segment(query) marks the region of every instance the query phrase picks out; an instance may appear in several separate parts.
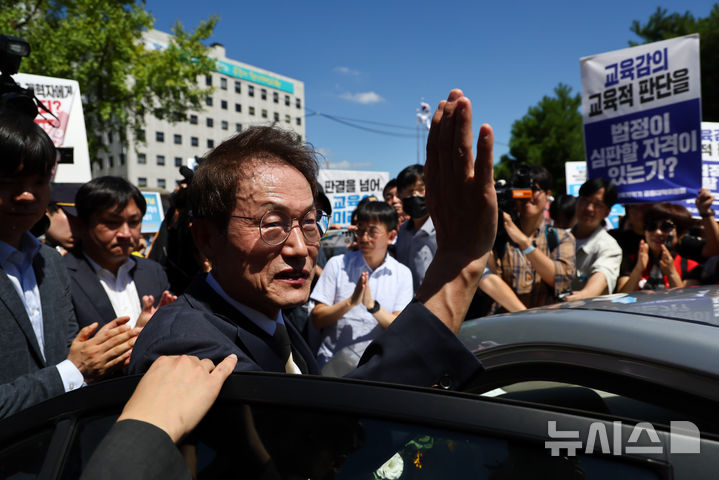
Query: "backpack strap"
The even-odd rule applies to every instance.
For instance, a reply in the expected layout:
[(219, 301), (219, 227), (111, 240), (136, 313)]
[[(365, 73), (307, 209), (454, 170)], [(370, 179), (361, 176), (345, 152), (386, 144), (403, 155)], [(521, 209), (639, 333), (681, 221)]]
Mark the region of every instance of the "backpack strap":
[(547, 243), (550, 254), (559, 244), (559, 240), (558, 233), (556, 228), (549, 226), (545, 226), (545, 239)]

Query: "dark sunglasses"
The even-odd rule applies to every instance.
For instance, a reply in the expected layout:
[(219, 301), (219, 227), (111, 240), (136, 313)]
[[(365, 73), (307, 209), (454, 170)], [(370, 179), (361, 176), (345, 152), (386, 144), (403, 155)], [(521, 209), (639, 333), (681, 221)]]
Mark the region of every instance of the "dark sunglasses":
[(664, 233), (669, 233), (673, 231), (675, 227), (674, 223), (665, 219), (660, 225), (658, 221), (653, 221), (645, 223), (644, 228), (647, 231), (654, 231), (658, 228)]

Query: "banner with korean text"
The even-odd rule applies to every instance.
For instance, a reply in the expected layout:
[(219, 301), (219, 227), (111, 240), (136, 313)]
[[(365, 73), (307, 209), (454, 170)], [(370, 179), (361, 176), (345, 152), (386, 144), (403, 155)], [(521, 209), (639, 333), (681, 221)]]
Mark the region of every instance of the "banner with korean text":
[(698, 33), (686, 36), (582, 58), (580, 62), (582, 82), (582, 106), (588, 174), (589, 178), (601, 177), (611, 180), (617, 185), (620, 203), (628, 204), (680, 200), (696, 196), (701, 184), (701, 123), (699, 39)]
[[(716, 199), (719, 198), (719, 122), (701, 122), (702, 173), (702, 187), (708, 189)], [(695, 204), (695, 198), (691, 198), (678, 203), (686, 207), (694, 218), (701, 218)], [(715, 217), (719, 222), (719, 209), (715, 200), (713, 207), (715, 211)]]
[(378, 200), (383, 201), (382, 191), (389, 179), (389, 172), (348, 170), (321, 169), (318, 174), (318, 182), (322, 187), (332, 206), (332, 215), (330, 223), (335, 225), (346, 226), (350, 224), (352, 213), (363, 198), (372, 195), (376, 196)]

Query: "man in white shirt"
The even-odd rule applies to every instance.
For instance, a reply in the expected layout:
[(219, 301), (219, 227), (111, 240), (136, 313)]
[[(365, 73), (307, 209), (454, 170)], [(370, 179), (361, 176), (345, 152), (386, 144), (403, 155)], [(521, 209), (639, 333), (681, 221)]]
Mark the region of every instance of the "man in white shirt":
[(357, 229), (355, 233), (359, 250), (330, 258), (310, 297), (316, 304), (312, 311), (313, 326), (321, 330), (322, 339), (318, 353), (318, 363), (321, 368), (337, 353), (344, 349), (342, 363), (348, 371), (334, 372), (344, 374), (356, 367), (365, 349), (379, 334), (382, 330), (387, 328), (412, 299), (413, 293), (411, 272), (387, 253), (388, 246), (392, 244), (397, 234), (398, 216), (393, 207), (385, 202), (373, 201), (365, 204), (357, 210)]
[(79, 324), (83, 326), (93, 321), (98, 321), (104, 324), (119, 316), (130, 316), (130, 326), (143, 326), (155, 310), (156, 301), (165, 304), (173, 299), (169, 292), (169, 283), (163, 268), (155, 261), (131, 255), (141, 237), (141, 226), (146, 207), (145, 199), (137, 187), (120, 177), (105, 176), (94, 179), (80, 187), (76, 195), (75, 204), (78, 214), (79, 246), (64, 257), (71, 279), (73, 303)]
[(0, 201), (0, 366), (0, 418), (39, 402), (98, 380), (120, 367), (128, 360), (137, 332), (126, 325), (127, 318), (115, 319), (90, 338), (99, 325), (94, 321), (79, 332), (71, 304), (68, 276), (58, 253), (49, 247), (40, 244), (28, 231), (44, 214), (50, 195), (50, 176), (56, 160), (55, 147), (42, 129), (29, 118), (16, 112), (2, 111), (0, 115)]
[(568, 301), (594, 297), (604, 294), (611, 294), (614, 290), (620, 270), (622, 255), (622, 251), (615, 239), (605, 230), (603, 224), (617, 198), (617, 190), (613, 183), (601, 178), (596, 178), (586, 181), (580, 188), (576, 208), (577, 223), (572, 229), (576, 246), (576, 270), (572, 283), (572, 293), (564, 298)]

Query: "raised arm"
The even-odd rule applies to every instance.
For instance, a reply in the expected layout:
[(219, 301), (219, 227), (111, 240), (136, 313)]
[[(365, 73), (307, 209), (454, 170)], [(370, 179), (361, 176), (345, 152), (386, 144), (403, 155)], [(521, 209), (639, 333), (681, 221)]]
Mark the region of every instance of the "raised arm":
[(495, 238), (498, 217), (496, 195), (493, 178), (493, 131), (487, 123), (481, 126), (477, 145), (478, 153), (475, 161), (472, 146), (472, 107), (470, 101), (459, 88), (451, 91), (447, 100), (440, 103), (433, 117), (427, 145), (427, 160), (425, 167), (426, 198), (429, 211), (437, 232), (437, 251), (415, 298), (454, 332), (458, 332), (476, 289)]

